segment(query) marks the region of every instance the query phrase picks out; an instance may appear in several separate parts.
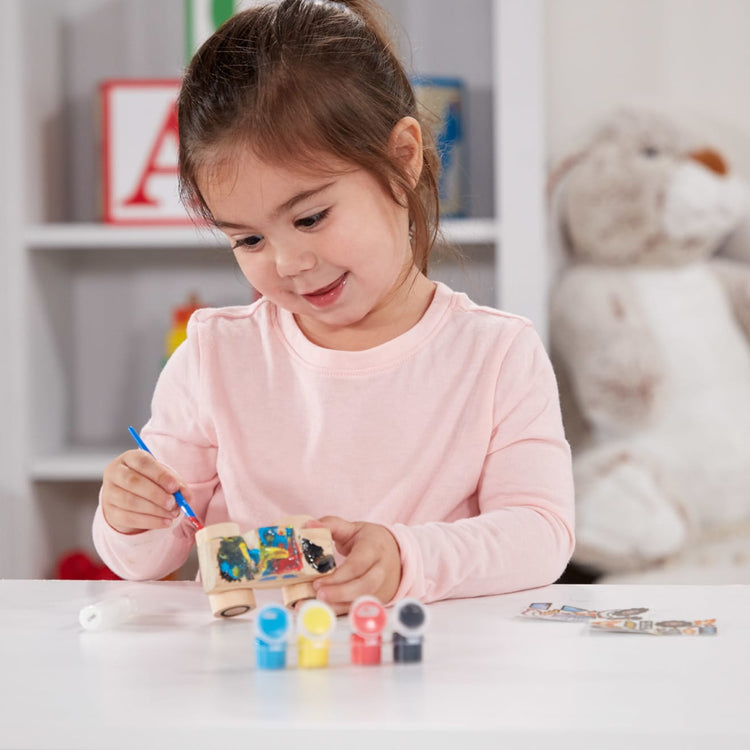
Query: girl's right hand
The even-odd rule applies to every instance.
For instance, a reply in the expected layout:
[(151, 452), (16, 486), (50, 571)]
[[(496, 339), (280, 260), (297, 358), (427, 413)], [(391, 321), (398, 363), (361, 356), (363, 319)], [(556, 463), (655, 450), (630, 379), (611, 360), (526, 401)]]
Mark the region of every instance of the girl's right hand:
[(104, 470), (101, 497), (101, 504), (104, 517), (110, 526), (121, 533), (132, 534), (154, 529), (162, 529), (170, 526), (181, 513), (172, 494), (180, 489), (186, 501), (190, 502), (189, 491), (184, 483), (167, 467), (157, 461), (151, 454), (139, 449), (134, 449), (125, 452), (112, 461)]

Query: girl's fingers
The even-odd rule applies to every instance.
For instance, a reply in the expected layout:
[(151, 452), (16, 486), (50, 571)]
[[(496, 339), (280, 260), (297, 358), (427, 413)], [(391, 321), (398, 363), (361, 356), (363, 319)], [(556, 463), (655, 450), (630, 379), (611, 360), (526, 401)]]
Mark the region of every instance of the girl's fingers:
[(166, 507), (158, 502), (154, 502), (151, 498), (128, 491), (121, 488), (115, 487), (110, 491), (109, 498), (109, 505), (116, 507), (124, 512), (157, 517), (158, 518), (171, 519), (178, 516), (180, 512), (173, 497), (170, 496), (171, 502), (167, 502)]
[(107, 523), (121, 533), (128, 533), (168, 527), (180, 513), (174, 497), (169, 490), (172, 486), (179, 487), (179, 481), (162, 465), (144, 451), (135, 450), (126, 452), (113, 461), (105, 470), (102, 491), (102, 509)]
[(378, 565), (375, 564), (362, 574), (356, 577), (340, 583), (328, 582), (323, 578), (317, 592), (317, 597), (330, 604), (344, 604), (348, 605), (361, 595), (368, 593), (376, 593), (380, 590), (383, 580), (383, 574)]
[(345, 550), (348, 555), (342, 564), (332, 573), (315, 581), (313, 585), (319, 598), (331, 604), (350, 605), (359, 595), (372, 594), (384, 601), (389, 601), (398, 589), (401, 573), (400, 553), (396, 542), (390, 531), (379, 525), (359, 522), (351, 523), (333, 516), (320, 519), (331, 531), (339, 551)]
[(331, 531), (332, 538), (338, 551), (344, 555), (349, 555), (353, 545), (362, 526), (362, 523), (353, 523), (337, 516), (326, 516), (318, 519), (319, 523)]
[(114, 506), (128, 512), (134, 512), (166, 518), (176, 516), (178, 509), (174, 496), (163, 494), (161, 490), (150, 483), (144, 484), (140, 481), (132, 481), (127, 488), (116, 484), (110, 484), (103, 486), (102, 501), (108, 506)]
[(159, 463), (152, 455), (141, 450), (130, 450), (121, 455), (122, 465), (145, 477), (162, 488), (169, 494), (176, 492), (180, 488), (181, 482), (164, 464)]
[(158, 529), (163, 529), (172, 525), (174, 518), (166, 518), (145, 514), (128, 511), (118, 508), (112, 508), (104, 514), (108, 524), (122, 533), (130, 533)]
[(327, 586), (337, 584), (342, 584), (362, 576), (379, 560), (373, 555), (370, 550), (360, 545), (332, 573), (314, 582), (314, 586)]
[(172, 494), (181, 488), (183, 484), (180, 479), (167, 467), (157, 461), (152, 455), (140, 450), (132, 450), (121, 455), (116, 465), (121, 476), (140, 476), (159, 487), (167, 494)]
[(350, 603), (340, 604), (334, 603), (329, 605), (337, 616), (344, 615), (348, 614), (350, 607)]
[(147, 499), (132, 494), (117, 488), (109, 488), (108, 493), (102, 495), (102, 509), (105, 519), (110, 526), (121, 533), (133, 533), (146, 530), (167, 528), (172, 524), (180, 512), (176, 506), (171, 512)]
[[(107, 481), (113, 485), (113, 489), (124, 497), (141, 498), (169, 512), (173, 511), (176, 507), (176, 503), (172, 493), (159, 484), (155, 482), (151, 475), (144, 474), (129, 464), (123, 463), (114, 467), (107, 477)], [(130, 506), (126, 503), (125, 508)]]

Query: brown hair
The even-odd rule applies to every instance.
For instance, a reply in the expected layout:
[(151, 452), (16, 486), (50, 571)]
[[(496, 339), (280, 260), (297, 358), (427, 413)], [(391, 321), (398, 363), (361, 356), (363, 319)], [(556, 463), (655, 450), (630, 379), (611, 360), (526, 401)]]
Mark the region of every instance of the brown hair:
[[(213, 220), (196, 180), (218, 150), (228, 145), (251, 146), (262, 158), (281, 163), (312, 166), (321, 151), (372, 173), (396, 201), (409, 208), (414, 262), (424, 272), (437, 234), (439, 214), (437, 179), (438, 161), (429, 127), (421, 121), (411, 83), (376, 15), (378, 7), (370, 0), (284, 0), (248, 9), (233, 16), (197, 51), (186, 72), (178, 99), (180, 192), (183, 202), (208, 221)], [(389, 137), (395, 124), (406, 115), (416, 118), (423, 127), (423, 163), (419, 180), (415, 187), (401, 163), (389, 152)]]

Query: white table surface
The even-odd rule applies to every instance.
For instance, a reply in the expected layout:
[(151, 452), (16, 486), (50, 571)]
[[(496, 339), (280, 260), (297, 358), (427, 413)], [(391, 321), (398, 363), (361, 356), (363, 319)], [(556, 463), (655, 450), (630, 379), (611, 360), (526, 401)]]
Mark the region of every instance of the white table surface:
[[(584, 748), (597, 741), (607, 748), (750, 748), (750, 586), (633, 586), (559, 585), (501, 596), (432, 604), (422, 664), (393, 664), (387, 647), (382, 666), (354, 666), (349, 663), (347, 622), (340, 617), (327, 670), (304, 670), (292, 665), (280, 673), (254, 669), (252, 614), (229, 620), (213, 620), (200, 585), (190, 582), (156, 583), (0, 580), (0, 748), (181, 748), (262, 749), (386, 748)], [(529, 604), (540, 600), (598, 609), (646, 606), (657, 618), (717, 618), (718, 635), (700, 637), (593, 634), (577, 623), (527, 621), (516, 616)], [(127, 592), (139, 601), (139, 614), (124, 625), (103, 632), (83, 631), (77, 613), (85, 605)], [(259, 603), (275, 599), (278, 592), (260, 592)]]

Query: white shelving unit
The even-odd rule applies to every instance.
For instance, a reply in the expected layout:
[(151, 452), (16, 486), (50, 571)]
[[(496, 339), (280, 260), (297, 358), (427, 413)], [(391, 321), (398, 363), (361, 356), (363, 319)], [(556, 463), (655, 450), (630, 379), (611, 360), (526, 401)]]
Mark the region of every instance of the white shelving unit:
[[(146, 420), (171, 308), (193, 290), (210, 304), (245, 304), (252, 296), (220, 235), (190, 227), (116, 227), (97, 223), (98, 144), (95, 123), (96, 84), (101, 78), (180, 76), (183, 0), (8, 0), (0, 30), (0, 88), (5, 106), (0, 123), (0, 208), (6, 261), (0, 291), (6, 324), (4, 365), (0, 369), (0, 397), (7, 423), (0, 461), (0, 577), (46, 577), (61, 553), (76, 546), (91, 549), (88, 531), (103, 468), (128, 444), (126, 426)], [(530, 317), (546, 337), (542, 103), (542, 0), (382, 0), (386, 8), (407, 31), (414, 70), (435, 75), (458, 75), (466, 80), (471, 217), (444, 221), (443, 236), (463, 251), (464, 267), (448, 262), (436, 265), (434, 274), (478, 300)]]
[[(102, 251), (127, 249), (160, 248), (212, 247), (223, 248), (227, 243), (224, 237), (207, 229), (201, 230), (191, 227), (141, 227), (75, 223), (32, 224), (25, 229), (23, 240), (29, 251), (63, 251), (93, 249)], [(494, 244), (499, 232), (499, 222), (493, 219), (448, 219), (442, 222), (441, 233), (446, 241), (455, 245), (470, 245)]]

